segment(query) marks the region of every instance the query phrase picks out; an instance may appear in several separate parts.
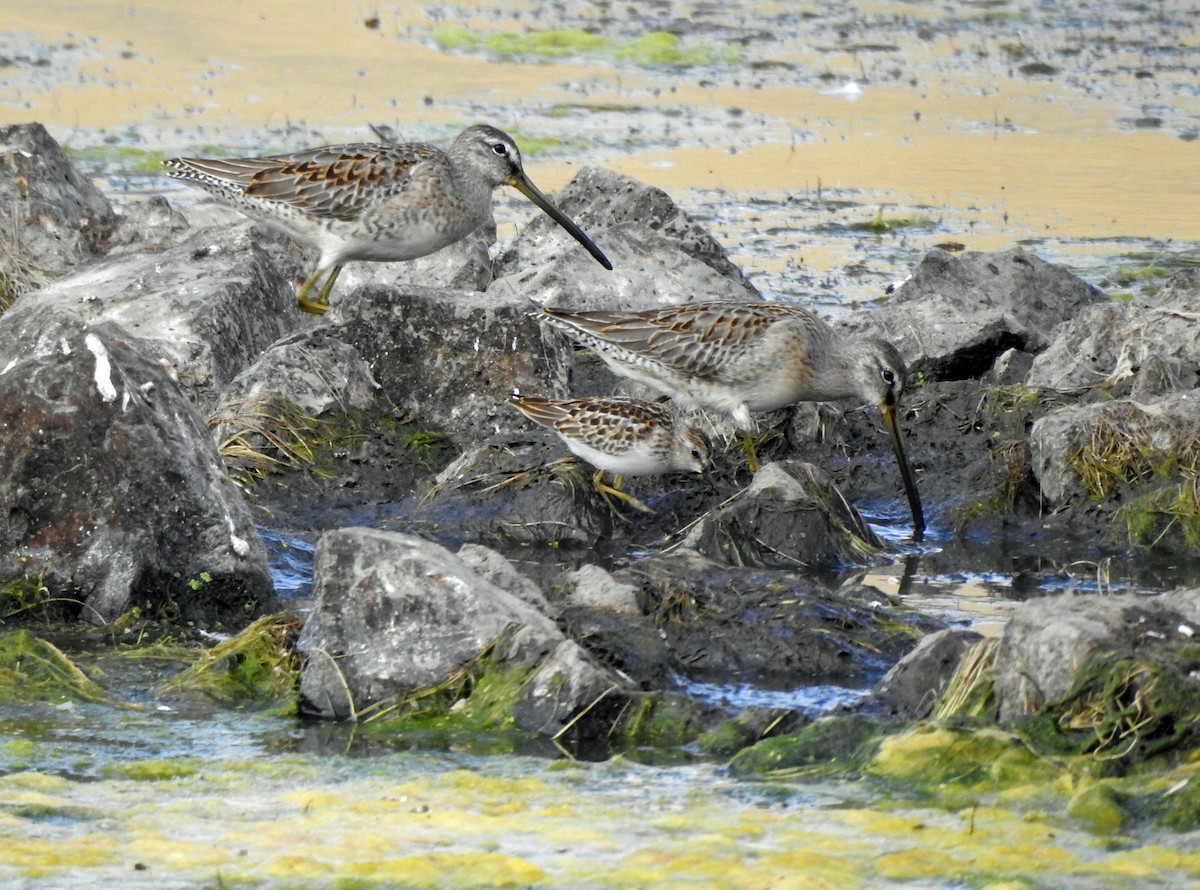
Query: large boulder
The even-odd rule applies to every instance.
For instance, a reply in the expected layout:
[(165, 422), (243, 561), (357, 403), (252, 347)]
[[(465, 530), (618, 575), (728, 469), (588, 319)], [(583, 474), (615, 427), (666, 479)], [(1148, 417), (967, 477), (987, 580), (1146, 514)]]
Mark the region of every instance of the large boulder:
[(207, 429), (166, 369), (115, 323), (86, 324), (74, 318), (45, 313), (41, 326), (28, 325), (28, 316), (0, 315), (0, 467), (0, 501), (6, 505), (7, 520), (0, 528), (0, 564), (8, 575), (44, 573), (46, 586), (54, 595), (78, 599), (85, 619), (107, 623), (133, 607), (204, 624), (240, 625), (276, 606), (264, 549), (239, 490), (229, 479)]
[[(1000, 721), (1006, 724), (1062, 701), (1082, 679), (1082, 672), (1094, 655), (1112, 661), (1162, 646), (1186, 646), (1194, 650), (1194, 636), (1200, 629), (1200, 590), (1190, 589), (1157, 596), (1108, 596), (1064, 594), (1032, 600), (1018, 607), (1005, 627), (995, 658), (994, 687)], [(1187, 680), (1194, 687), (1194, 677)], [(1187, 661), (1194, 663), (1194, 654)]]
[(1049, 264), (1035, 255), (1019, 251), (988, 253), (969, 251), (958, 257), (936, 248), (925, 255), (910, 277), (898, 288), (890, 300), (871, 313), (860, 313), (838, 320), (847, 330), (890, 339), (905, 358), (911, 374), (922, 373), (927, 380), (953, 380), (978, 377), (991, 368), (1000, 355), (1013, 348), (1029, 353), (1037, 353), (1049, 347), (1055, 326), (1079, 313), (1086, 306), (1105, 299), (1102, 293), (1060, 266)]
[(27, 338), (52, 323), (52, 317), (67, 316), (86, 324), (102, 321), (115, 323), (165, 364), (202, 412), (212, 409), (222, 389), (272, 342), (301, 325), (295, 297), (269, 254), (257, 244), (249, 228), (239, 228), (230, 233), (200, 234), (181, 245), (156, 253), (130, 253), (98, 262), (26, 296), (4, 315), (16, 337)]
[(102, 252), (105, 242), (117, 224), (117, 215), (103, 194), (71, 165), (61, 148), (41, 124), (33, 123), (0, 127), (0, 253), (3, 257), (3, 272), (0, 276), (0, 307), (28, 291), (34, 290), (68, 271), (87, 264)]
[(604, 168), (586, 167), (553, 198), (562, 211), (575, 220), (609, 258), (614, 270), (605, 270), (546, 214), (537, 214), (498, 260), (496, 280), (488, 290), (493, 294), (517, 294), (544, 304), (568, 308), (642, 308), (707, 299), (752, 300), (761, 296), (712, 235), (680, 209), (664, 191)]
[(480, 441), (499, 426), (513, 423), (515, 413), (505, 402), (515, 387), (530, 394), (552, 396), (566, 393), (571, 348), (559, 338), (548, 338), (530, 314), (532, 306), (525, 298), (411, 286), (393, 289), (375, 286), (354, 291), (330, 313), (332, 327), (326, 332), (355, 348), (370, 368), (383, 393), (400, 407), (414, 414), (425, 427), (446, 433), (463, 444)]
[(300, 685), (303, 708), (308, 713), (325, 718), (344, 719), (388, 698), (439, 684), (476, 659), (504, 635), (508, 640), (503, 652), (492, 653), (493, 661), (532, 667), (564, 640), (554, 622), (521, 600), (476, 574), (467, 564), (441, 546), (410, 535), (350, 527), (324, 534), (318, 543), (313, 572), (314, 607), (299, 637), (298, 648), (307, 658)]

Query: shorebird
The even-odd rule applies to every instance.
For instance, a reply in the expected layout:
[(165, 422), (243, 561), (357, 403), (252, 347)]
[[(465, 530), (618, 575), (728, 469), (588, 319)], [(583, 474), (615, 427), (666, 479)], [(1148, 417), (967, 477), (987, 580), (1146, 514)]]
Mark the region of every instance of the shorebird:
[[(614, 496), (642, 510), (649, 508), (619, 489), (624, 476), (655, 475), (675, 471), (704, 472), (710, 456), (710, 445), (704, 433), (680, 422), (666, 406), (653, 402), (621, 398), (544, 399), (526, 397), (514, 392), (508, 402), (528, 418), (558, 434), (571, 452), (594, 467), (593, 484), (601, 494)], [(603, 484), (604, 471), (614, 474), (614, 487)]]
[(839, 334), (814, 314), (793, 305), (766, 302), (708, 302), (643, 311), (567, 311), (550, 308), (540, 310), (540, 318), (595, 352), (616, 374), (645, 383), (685, 407), (716, 410), (728, 415), (742, 435), (753, 472), (758, 468), (749, 434), (756, 428), (750, 412), (775, 410), (803, 401), (825, 401), (856, 397), (877, 406), (888, 429), (914, 522), (914, 541), (923, 538), (925, 523), (915, 479), (905, 451), (897, 413), (907, 374), (904, 362), (892, 343), (872, 338), (852, 339)]
[[(581, 229), (542, 194), (524, 172), (520, 153), (511, 137), (492, 126), (476, 125), (463, 130), (445, 151), (429, 143), (362, 143), (326, 146), (283, 155), (234, 159), (173, 158), (165, 161), (169, 176), (197, 185), (248, 216), (282, 230), (296, 240), (320, 251), (316, 267), (297, 292), (300, 308), (319, 314), (327, 311), (329, 295), (344, 263), (354, 260), (405, 261), (428, 255), (460, 240), (492, 219), (492, 191), (505, 184), (516, 188), (563, 227), (607, 270), (613, 265)], [(313, 300), (308, 295), (324, 275), (324, 281)]]

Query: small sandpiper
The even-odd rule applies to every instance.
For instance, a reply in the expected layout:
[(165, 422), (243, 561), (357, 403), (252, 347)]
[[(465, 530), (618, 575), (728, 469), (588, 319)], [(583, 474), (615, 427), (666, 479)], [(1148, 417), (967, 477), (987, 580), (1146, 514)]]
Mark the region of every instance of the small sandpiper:
[[(655, 475), (676, 471), (705, 472), (710, 456), (710, 443), (703, 433), (679, 421), (668, 407), (658, 403), (622, 398), (540, 399), (513, 393), (508, 402), (531, 420), (556, 432), (572, 453), (596, 468), (592, 483), (600, 493), (616, 497), (640, 509), (648, 509), (619, 488), (623, 476)], [(602, 477), (605, 470), (616, 476), (614, 486), (604, 485)]]
[[(563, 227), (606, 269), (613, 269), (608, 259), (581, 229), (542, 194), (524, 172), (520, 153), (511, 137), (492, 126), (476, 125), (463, 130), (445, 151), (428, 143), (363, 143), (327, 146), (283, 155), (234, 159), (171, 158), (165, 161), (169, 176), (195, 184), (252, 218), (277, 228), (320, 253), (316, 267), (297, 292), (303, 310), (323, 314), (328, 308), (329, 295), (343, 265), (350, 260), (403, 261), (425, 256), (460, 240), (492, 219), (492, 192), (503, 184), (515, 187)], [(324, 280), (313, 299), (308, 296), (324, 275)]]

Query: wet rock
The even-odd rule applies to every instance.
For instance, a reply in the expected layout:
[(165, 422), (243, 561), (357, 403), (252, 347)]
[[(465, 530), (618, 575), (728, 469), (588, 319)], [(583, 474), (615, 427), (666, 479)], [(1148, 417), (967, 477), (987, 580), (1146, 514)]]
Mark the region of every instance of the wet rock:
[[(914, 636), (939, 625), (879, 604), (877, 592), (852, 585), (832, 591), (810, 576), (792, 571), (726, 567), (686, 550), (663, 556), (647, 557), (614, 574), (615, 579), (638, 585), (640, 606), (667, 648), (673, 674), (693, 680), (724, 683), (747, 683), (765, 688), (791, 688), (811, 682), (850, 682), (884, 670), (912, 646)], [(601, 659), (626, 671), (621, 638), (614, 636), (601, 641), (611, 656)], [(586, 641), (593, 653), (599, 648)]]
[(573, 737), (589, 739), (601, 737), (611, 728), (628, 701), (627, 682), (598, 663), (589, 653), (572, 640), (563, 640), (541, 663), (524, 685), (514, 712), (515, 723), (520, 727), (543, 735), (555, 737), (569, 727), (574, 730)]
[(608, 608), (568, 602), (560, 608), (558, 620), (567, 635), (581, 645), (600, 662), (613, 670), (637, 688), (644, 690), (669, 690), (677, 686), (679, 665), (667, 641), (656, 624), (653, 616), (643, 614), (640, 607), (636, 613), (619, 612)]
[(542, 614), (553, 617), (555, 610), (538, 585), (523, 575), (500, 553), (492, 549), (481, 545), (468, 543), (459, 548), (457, 552), (458, 557), (481, 577), (518, 598)]
[(928, 380), (953, 380), (981, 377), (1008, 348), (1036, 354), (1050, 346), (1055, 326), (1076, 316), (1085, 306), (1105, 300), (1102, 293), (1064, 269), (1021, 251), (986, 253), (968, 251), (958, 257), (936, 248), (925, 255), (909, 279), (900, 286), (890, 300), (871, 313), (857, 313), (841, 322), (848, 329), (889, 339), (903, 355), (913, 376), (921, 374)]
[(979, 633), (961, 628), (946, 628), (923, 637), (913, 649), (891, 668), (888, 672), (871, 690), (870, 697), (861, 704), (858, 710), (869, 715), (882, 715), (892, 719), (905, 720), (924, 719), (930, 715), (935, 704), (947, 687), (965, 652), (984, 638)]
[(1080, 672), (1091, 657), (1104, 652), (1107, 661), (1148, 647), (1190, 644), (1200, 626), (1200, 589), (1174, 591), (1160, 596), (1086, 596), (1067, 594), (1036, 599), (1018, 606), (1006, 626), (996, 653), (994, 687), (1001, 723), (1009, 723), (1064, 699), (1080, 679)]
[(1140, 398), (1196, 387), (1200, 368), (1200, 318), (1194, 309), (1200, 302), (1200, 282), (1193, 269), (1177, 273), (1152, 300), (1142, 305), (1110, 302), (1087, 307), (1058, 331), (1051, 346), (1034, 360), (1025, 381), (1026, 386), (1068, 391), (1099, 389), (1111, 396), (1135, 395)]
[(730, 261), (717, 241), (673, 202), (666, 192), (604, 168), (586, 167), (553, 198), (560, 208), (577, 222), (613, 263), (613, 271), (605, 270), (560, 227), (542, 213), (533, 219), (498, 260), (496, 281), (489, 290), (495, 294), (518, 294), (542, 304), (570, 308), (643, 308), (687, 302), (694, 299), (756, 300), (760, 296), (741, 270)]
[(9, 299), (39, 287), (73, 269), (85, 266), (103, 252), (103, 246), (117, 223), (116, 214), (106, 197), (73, 167), (58, 144), (39, 123), (0, 127), (0, 253), (5, 271), (0, 282), (0, 297), (7, 290)]
[(698, 741), (698, 748), (709, 755), (727, 758), (765, 739), (797, 733), (811, 722), (806, 716), (793, 711), (774, 708), (751, 707), (742, 710), (734, 717), (724, 721), (703, 735)]
[(223, 388), (279, 336), (296, 329), (300, 322), (296, 301), (269, 257), (243, 230), (215, 239), (201, 235), (180, 246), (158, 253), (133, 253), (102, 261), (26, 296), (5, 314), (6, 322), (19, 338), (48, 326), (54, 317), (67, 316), (88, 324), (103, 320), (115, 323), (165, 364), (201, 412), (211, 410)]
[(823, 472), (807, 462), (794, 460), (771, 463), (761, 467), (748, 487), (698, 520), (681, 543), (724, 565), (761, 567), (823, 569), (850, 563), (860, 563), (883, 548), (880, 540)]
[(1029, 433), (1032, 469), (1048, 506), (1059, 506), (1092, 498), (1105, 499), (1119, 492), (1129, 499), (1128, 485), (1136, 485), (1143, 493), (1176, 481), (1170, 470), (1196, 460), (1200, 432), (1200, 389), (1164, 396), (1143, 404), (1130, 399), (1065, 407), (1052, 412), (1037, 420)]
[(558, 581), (568, 589), (567, 599), (571, 605), (608, 610), (629, 615), (640, 614), (637, 596), (637, 589), (634, 585), (617, 581), (606, 569), (593, 565), (586, 565), (562, 575)]
[(133, 607), (203, 625), (239, 626), (275, 606), (264, 549), (239, 490), (230, 482), (206, 427), (165, 369), (114, 323), (86, 324), (47, 312), (39, 325), (30, 325), (28, 313), (0, 315), (0, 466), (0, 501), (6, 505), (7, 519), (0, 529), (0, 562), (8, 574), (46, 573), (46, 585), (55, 595), (79, 599), (84, 619), (106, 623)]
[(469, 448), (440, 472), (422, 505), (406, 521), (416, 530), (428, 529), (430, 536), (438, 535), (509, 551), (515, 546), (543, 545), (558, 548), (591, 548), (610, 537), (616, 517), (592, 487), (591, 470), (575, 460), (562, 461), (561, 449), (541, 433), (536, 433), (536, 443), (517, 436), (495, 437), (481, 446)]
[(564, 637), (551, 620), (512, 595), (480, 577), (460, 559), (441, 546), (413, 536), (361, 528), (346, 528), (324, 534), (317, 545), (313, 577), (314, 608), (301, 633), (297, 648), (307, 657), (299, 690), (305, 712), (321, 717), (343, 719), (393, 696), (440, 684), (505, 636), (506, 649), (491, 656), (498, 663), (533, 665), (560, 644)]
[(329, 316), (333, 324), (328, 333), (353, 346), (370, 366), (383, 391), (395, 404), (415, 414), (429, 428), (441, 431), (464, 444), (472, 444), (515, 421), (506, 402), (514, 387), (531, 394), (550, 395), (566, 392), (570, 356), (567, 344), (544, 337), (539, 325), (530, 317), (531, 305), (525, 298), (415, 287), (393, 289), (372, 287), (357, 290)]

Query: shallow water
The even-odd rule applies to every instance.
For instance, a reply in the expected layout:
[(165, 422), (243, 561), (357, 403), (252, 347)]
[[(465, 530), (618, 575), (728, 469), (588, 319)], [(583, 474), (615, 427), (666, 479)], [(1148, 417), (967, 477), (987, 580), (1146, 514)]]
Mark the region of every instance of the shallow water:
[[(519, 135), (532, 178), (551, 193), (585, 164), (602, 164), (659, 186), (715, 233), (765, 296), (803, 301), (828, 313), (860, 311), (905, 277), (926, 249), (950, 241), (981, 251), (1024, 246), (1115, 294), (1140, 293), (1181, 264), (1200, 262), (1200, 224), (1194, 187), (1200, 163), (1200, 11), (1185, 4), (911, 3), (883, 0), (836, 7), (782, 2), (654, 3), (631, 9), (593, 2), (323, 5), (46, 0), (34, 5), (2, 0), (0, 123), (40, 120), (121, 202), (160, 191), (193, 208), (199, 196), (136, 168), (163, 153), (194, 150), (246, 153), (373, 138), (367, 124), (386, 125), (405, 138), (444, 139), (474, 120), (490, 121)], [(881, 782), (737, 781), (714, 765), (575, 764), (538, 757), (374, 752), (343, 727), (305, 727), (286, 719), (185, 706), (148, 690), (127, 711), (90, 705), (0, 706), (0, 881), (10, 887), (323, 887), (357, 879), (369, 885), (598, 887), (959, 888), (1012, 879), (1033, 887), (1196, 887), (1200, 872), (1195, 837), (1093, 839), (1042, 802), (980, 801), (949, 810), (894, 800)], [(1025, 586), (1154, 590), (1195, 578), (1187, 563), (1151, 576), (1085, 565), (1067, 569), (979, 566), (966, 548), (929, 568), (942, 545), (934, 533), (922, 552), (891, 541), (904, 560), (865, 573), (865, 583), (985, 632), (995, 633)], [(482, 35), (578, 26), (611, 42), (594, 53), (508, 58), (438, 48), (439, 30), (452, 24)], [(687, 49), (740, 50), (737, 60), (687, 69), (620, 61), (620, 52), (649, 31), (676, 31)], [(277, 586), (293, 602), (308, 596), (312, 542), (267, 531)], [(496, 209), (503, 240), (534, 212), (508, 194)], [(855, 696), (853, 690), (816, 688), (792, 695), (807, 710)], [(704, 687), (711, 701), (774, 703), (760, 690)]]

